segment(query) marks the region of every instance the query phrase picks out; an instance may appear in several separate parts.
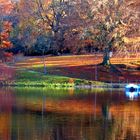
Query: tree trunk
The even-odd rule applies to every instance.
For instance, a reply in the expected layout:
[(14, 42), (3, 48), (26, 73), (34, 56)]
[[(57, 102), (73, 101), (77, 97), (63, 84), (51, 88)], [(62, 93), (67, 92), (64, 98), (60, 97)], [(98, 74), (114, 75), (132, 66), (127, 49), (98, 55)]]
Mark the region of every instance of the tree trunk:
[(107, 65), (108, 67), (111, 63), (110, 62), (110, 55), (109, 57), (110, 52), (108, 48), (107, 49), (106, 48), (104, 52), (103, 61), (102, 63), (105, 67)]
[(46, 63), (45, 60), (45, 56), (43, 54), (43, 59), (44, 71), (45, 76), (47, 73)]
[(42, 56), (44, 68), (44, 73), (46, 76), (47, 72), (47, 69), (45, 59), (45, 50), (43, 50), (43, 55)]
[(57, 37), (57, 33), (59, 32), (55, 31), (52, 31), (53, 41), (53, 54), (56, 55), (58, 50)]

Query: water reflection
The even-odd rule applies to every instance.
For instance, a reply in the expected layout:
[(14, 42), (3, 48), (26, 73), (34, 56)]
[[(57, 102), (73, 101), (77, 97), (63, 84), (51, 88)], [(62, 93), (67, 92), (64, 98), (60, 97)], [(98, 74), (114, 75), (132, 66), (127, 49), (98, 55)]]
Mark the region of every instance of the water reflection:
[(125, 93), (128, 98), (129, 96), (130, 101), (131, 100), (137, 99), (140, 93), (139, 92), (139, 87), (140, 89), (139, 85), (133, 84), (129, 84), (127, 85), (126, 85), (125, 89)]
[(32, 89), (7, 89), (0, 89), (0, 140), (118, 140), (122, 139), (133, 140), (140, 139), (140, 99), (129, 101), (124, 91), (113, 90), (109, 91), (102, 91), (80, 90), (76, 90), (72, 91), (72, 95), (70, 90), (61, 90)]
[(139, 94), (139, 92), (125, 92), (127, 97), (129, 97), (130, 100), (133, 100), (138, 98)]

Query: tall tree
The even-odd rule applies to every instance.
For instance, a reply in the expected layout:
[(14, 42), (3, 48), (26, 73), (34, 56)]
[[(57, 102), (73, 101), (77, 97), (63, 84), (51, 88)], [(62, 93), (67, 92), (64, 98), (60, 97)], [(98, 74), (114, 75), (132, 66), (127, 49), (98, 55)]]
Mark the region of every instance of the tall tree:
[[(130, 47), (130, 45), (128, 49), (128, 47), (125, 43), (124, 39), (131, 30), (131, 27), (135, 27), (134, 26), (135, 21), (138, 19), (138, 14), (128, 7), (127, 2), (124, 0), (105, 0), (107, 1), (102, 0), (98, 0), (92, 1), (92, 2), (87, 0), (90, 4), (91, 13), (93, 16), (93, 18), (91, 18), (92, 22), (93, 22), (92, 25), (90, 24), (88, 30), (92, 33), (93, 39), (94, 40), (95, 40), (97, 45), (99, 49), (103, 50), (104, 54), (102, 65), (110, 65), (110, 52), (115, 49), (116, 50), (127, 51)], [(92, 28), (93, 31), (92, 32), (89, 28)], [(90, 15), (89, 19), (91, 17)], [(138, 28), (138, 23), (137, 26)]]
[(52, 36), (53, 42), (53, 50), (56, 51), (63, 49), (64, 45), (64, 36), (65, 32), (67, 29), (67, 25), (63, 24), (63, 20), (68, 14), (69, 5), (68, 1), (64, 0), (53, 0), (47, 3), (46, 1), (38, 0), (36, 0), (36, 4), (38, 9), (38, 18), (39, 22), (43, 23), (44, 27), (45, 26), (47, 32)]

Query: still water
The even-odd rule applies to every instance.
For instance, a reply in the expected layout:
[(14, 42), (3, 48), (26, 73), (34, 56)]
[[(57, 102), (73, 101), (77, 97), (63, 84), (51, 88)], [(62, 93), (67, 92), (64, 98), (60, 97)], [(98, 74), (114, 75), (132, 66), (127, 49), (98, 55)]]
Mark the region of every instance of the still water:
[(1, 88), (0, 91), (0, 140), (140, 140), (140, 100), (139, 96), (130, 97), (122, 90), (103, 90), (99, 89), (95, 90), (75, 90), (71, 89), (67, 90), (62, 90), (58, 89), (54, 90), (50, 89), (28, 88)]

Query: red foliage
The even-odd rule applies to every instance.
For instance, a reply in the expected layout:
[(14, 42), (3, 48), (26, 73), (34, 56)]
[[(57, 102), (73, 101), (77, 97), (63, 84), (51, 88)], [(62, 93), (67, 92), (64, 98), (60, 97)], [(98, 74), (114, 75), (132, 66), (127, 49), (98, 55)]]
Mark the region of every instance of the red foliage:
[(12, 44), (9, 40), (10, 33), (12, 29), (12, 24), (10, 22), (6, 21), (4, 21), (2, 25), (2, 31), (0, 33), (0, 60), (1, 58), (3, 62), (4, 61), (9, 60), (7, 61), (11, 60), (12, 56), (12, 54), (10, 53), (4, 52), (5, 50), (13, 46), (12, 45)]
[(13, 53), (4, 52), (4, 56), (7, 57), (13, 57)]
[(0, 35), (0, 41), (1, 39), (0, 44), (0, 49), (4, 49), (8, 48), (12, 46), (11, 42), (9, 40), (9, 36), (12, 28), (12, 24), (9, 22), (5, 21), (4, 23), (3, 21), (2, 30), (2, 31)]

